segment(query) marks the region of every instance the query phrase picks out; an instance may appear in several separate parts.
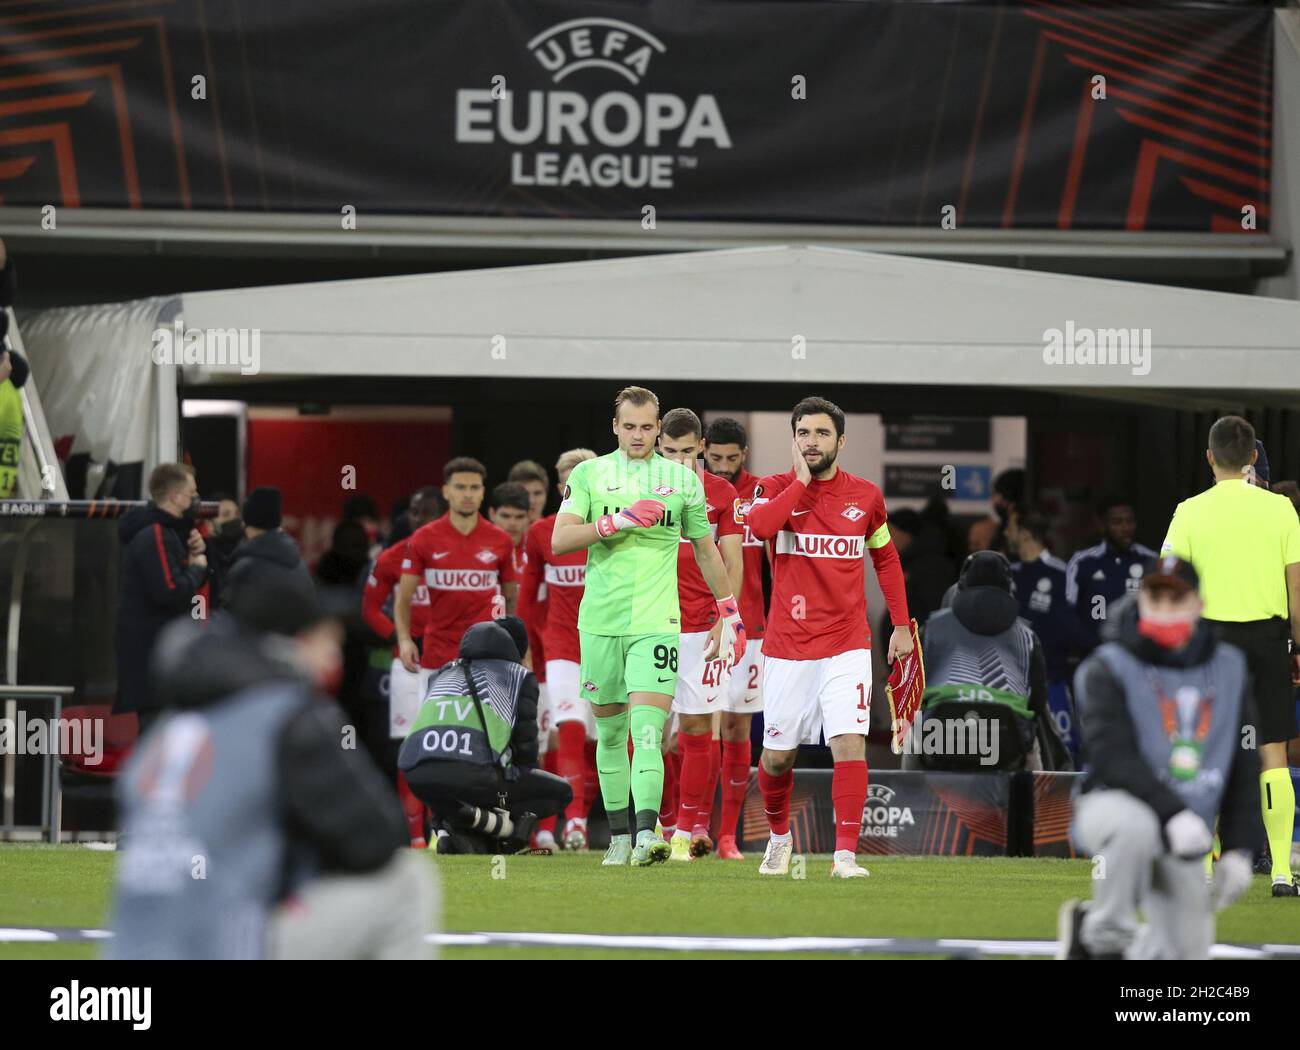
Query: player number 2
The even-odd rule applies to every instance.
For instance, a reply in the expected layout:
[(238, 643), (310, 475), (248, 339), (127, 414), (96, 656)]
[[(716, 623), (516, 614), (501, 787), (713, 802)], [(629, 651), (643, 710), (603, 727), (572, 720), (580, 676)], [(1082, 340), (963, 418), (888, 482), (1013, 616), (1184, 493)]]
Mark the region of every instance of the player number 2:
[(678, 668), (678, 651), (675, 646), (659, 645), (654, 648), (655, 667), (661, 670), (669, 667), (675, 672)]

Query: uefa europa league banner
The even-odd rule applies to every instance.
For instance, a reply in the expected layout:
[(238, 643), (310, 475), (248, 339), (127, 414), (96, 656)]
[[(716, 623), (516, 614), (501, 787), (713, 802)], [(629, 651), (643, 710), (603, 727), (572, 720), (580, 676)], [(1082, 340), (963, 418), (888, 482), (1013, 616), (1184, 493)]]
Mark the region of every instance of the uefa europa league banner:
[[(1012, 795), (1012, 775), (1004, 772), (952, 773), (872, 769), (858, 840), (858, 851), (865, 854), (1006, 856), (1010, 851)], [(795, 853), (829, 853), (834, 850), (836, 821), (831, 793), (832, 770), (796, 769), (790, 804), (790, 824)], [(755, 774), (752, 778), (737, 831), (740, 844), (747, 851), (762, 850), (769, 833)]]
[(377, 213), (615, 219), (637, 224), (692, 220), (872, 224), (918, 227), (1084, 228), (1241, 231), (1247, 207), (1257, 229), (1267, 214), (1272, 80), (1271, 11), (971, 6), (821, 2), (710, 2), (527, 0), (346, 0), (256, 4), (224, 0), (142, 0), (127, 18), (114, 4), (51, 5), (24, 16), (24, 35), (0, 41), (7, 69), (0, 96), (0, 188), (5, 204), (317, 212), (330, 224)]

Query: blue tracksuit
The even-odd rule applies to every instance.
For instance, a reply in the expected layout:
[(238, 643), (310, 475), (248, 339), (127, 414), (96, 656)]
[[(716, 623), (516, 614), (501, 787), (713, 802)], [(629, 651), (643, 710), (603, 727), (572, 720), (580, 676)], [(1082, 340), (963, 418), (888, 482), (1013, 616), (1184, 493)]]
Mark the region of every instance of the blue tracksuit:
[(1068, 662), (1070, 655), (1082, 656), (1092, 649), (1092, 640), (1066, 599), (1066, 563), (1044, 550), (1037, 560), (1013, 563), (1012, 570), (1021, 617), (1028, 622), (1041, 642), (1046, 666), (1050, 707), (1060, 735), (1078, 764), (1080, 736), (1069, 691), (1070, 672)]
[(1079, 551), (1070, 559), (1066, 574), (1066, 596), (1087, 631), (1093, 647), (1100, 643), (1100, 626), (1116, 603), (1128, 595), (1135, 594), (1141, 583), (1143, 562), (1157, 556), (1157, 552), (1137, 542), (1122, 552), (1106, 541), (1094, 546)]

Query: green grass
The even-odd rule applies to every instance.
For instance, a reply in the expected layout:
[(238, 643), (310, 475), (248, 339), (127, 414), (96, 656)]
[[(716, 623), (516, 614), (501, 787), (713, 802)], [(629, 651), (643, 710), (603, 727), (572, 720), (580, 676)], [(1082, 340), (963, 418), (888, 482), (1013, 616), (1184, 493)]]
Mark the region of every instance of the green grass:
[[(446, 930), (730, 935), (735, 936), (826, 936), (942, 938), (1053, 939), (1058, 905), (1069, 896), (1089, 896), (1091, 865), (1084, 861), (997, 858), (867, 857), (872, 877), (856, 882), (831, 881), (828, 857), (808, 857), (803, 879), (769, 879), (757, 875), (757, 855), (735, 863), (709, 859), (685, 865), (667, 864), (647, 869), (605, 869), (597, 853), (552, 857), (428, 857), (440, 872)], [(106, 921), (115, 855), (71, 847), (2, 845), (0, 849), (0, 926), (102, 926)], [(1218, 918), (1218, 940), (1245, 943), (1300, 943), (1300, 909), (1294, 902), (1270, 898), (1268, 880), (1259, 876), (1244, 899)], [(664, 958), (671, 953), (535, 948), (468, 947), (444, 950), (447, 958)], [(0, 944), (0, 958), (94, 958), (94, 944)], [(758, 957), (720, 954), (719, 958)]]

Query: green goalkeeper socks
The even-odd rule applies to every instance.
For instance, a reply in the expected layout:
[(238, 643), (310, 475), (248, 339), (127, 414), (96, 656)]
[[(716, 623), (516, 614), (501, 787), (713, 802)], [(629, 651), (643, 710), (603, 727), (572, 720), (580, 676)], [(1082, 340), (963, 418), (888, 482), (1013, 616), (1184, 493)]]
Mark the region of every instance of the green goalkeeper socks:
[(596, 750), (596, 764), (603, 803), (608, 817), (611, 835), (629, 835), (628, 805), (630, 774), (630, 761), (627, 748), (629, 728), (629, 716), (626, 711), (618, 715), (596, 718), (597, 739)]
[(630, 714), (633, 755), (631, 766), (631, 787), (637, 832), (655, 830), (662, 798), (664, 779), (664, 768), (661, 744), (667, 713), (652, 705), (638, 705), (631, 708)]

